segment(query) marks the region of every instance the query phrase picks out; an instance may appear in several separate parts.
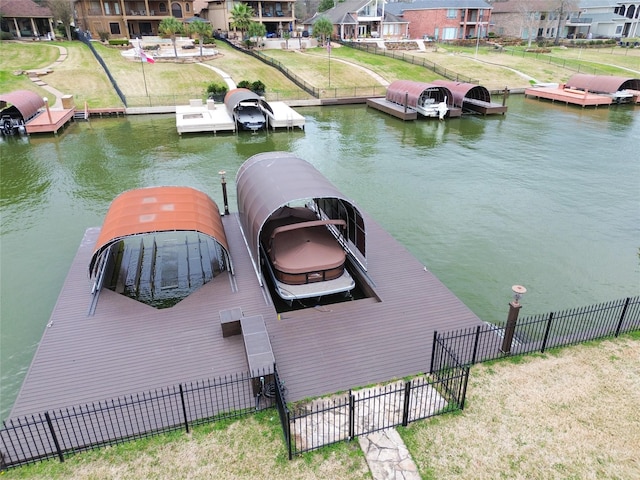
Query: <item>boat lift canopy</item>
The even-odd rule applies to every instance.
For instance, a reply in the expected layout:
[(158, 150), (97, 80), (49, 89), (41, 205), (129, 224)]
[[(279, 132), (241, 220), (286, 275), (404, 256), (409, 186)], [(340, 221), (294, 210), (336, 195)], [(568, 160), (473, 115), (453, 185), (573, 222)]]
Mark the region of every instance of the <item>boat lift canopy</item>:
[(165, 186), (136, 189), (125, 192), (114, 199), (107, 213), (93, 252), (89, 269), (90, 276), (96, 275), (101, 255), (110, 246), (128, 236), (160, 232), (177, 231), (195, 231), (209, 236), (221, 246), (227, 259), (230, 270), (233, 272), (227, 239), (217, 204), (206, 194), (190, 187)]
[(640, 79), (616, 76), (581, 74), (575, 74), (565, 83), (565, 87), (586, 91), (593, 93), (606, 94), (613, 94), (622, 90), (633, 90), (640, 91)]
[(432, 84), (440, 85), (448, 88), (452, 92), (453, 98), (453, 104), (458, 107), (462, 107), (465, 100), (477, 100), (483, 102), (491, 103), (491, 96), (489, 90), (485, 87), (469, 83), (459, 82), (444, 80), (434, 80)]
[(255, 100), (258, 105), (272, 113), (274, 112), (268, 102), (251, 90), (244, 88), (237, 88), (229, 91), (225, 94), (224, 102), (228, 112), (231, 116), (236, 108), (242, 101)]
[(405, 105), (414, 109), (418, 106), (420, 97), (426, 95), (435, 100), (435, 103), (445, 102), (448, 104), (452, 104), (452, 95), (448, 88), (434, 84), (404, 80), (398, 80), (391, 83), (387, 88), (386, 99), (389, 101), (399, 105)]
[(262, 270), (260, 258), (260, 236), (265, 223), (274, 212), (290, 203), (312, 201), (314, 206), (322, 215), (321, 219), (342, 220), (346, 221), (346, 231), (343, 245), (361, 265), (366, 271), (365, 230), (363, 215), (351, 200), (347, 198), (317, 170), (309, 163), (288, 152), (265, 152), (251, 157), (240, 166), (236, 177), (237, 199), (241, 227), (259, 280), (262, 285)]
[[(44, 105), (44, 99), (36, 93), (28, 90), (18, 90), (9, 93), (0, 95), (0, 108), (3, 114), (12, 114), (14, 111), (20, 114), (25, 122), (34, 117)], [(9, 104), (13, 106), (6, 108)]]

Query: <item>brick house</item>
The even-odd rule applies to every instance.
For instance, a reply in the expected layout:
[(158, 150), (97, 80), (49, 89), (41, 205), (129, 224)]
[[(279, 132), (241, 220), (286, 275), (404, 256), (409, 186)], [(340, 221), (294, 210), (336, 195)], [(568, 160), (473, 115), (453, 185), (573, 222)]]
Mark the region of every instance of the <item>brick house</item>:
[(49, 8), (43, 7), (30, 0), (3, 0), (0, 3), (0, 13), (2, 16), (2, 31), (10, 33), (13, 37), (20, 38), (37, 38), (46, 37), (51, 39), (55, 38), (53, 19), (52, 13)]
[(391, 13), (408, 22), (409, 28), (409, 38), (417, 39), (426, 38), (438, 40), (450, 40), (468, 38), (480, 36), (485, 37), (490, 29), (492, 6), (483, 0), (420, 0), (413, 2), (391, 2), (386, 5), (386, 11)]

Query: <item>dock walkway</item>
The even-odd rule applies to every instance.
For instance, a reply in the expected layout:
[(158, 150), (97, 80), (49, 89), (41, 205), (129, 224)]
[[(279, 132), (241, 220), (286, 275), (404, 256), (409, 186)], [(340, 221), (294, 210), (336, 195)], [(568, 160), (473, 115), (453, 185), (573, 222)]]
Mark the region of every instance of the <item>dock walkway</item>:
[(220, 311), (240, 308), (245, 316), (261, 315), (264, 320), (280, 375), (286, 383), (290, 402), (428, 371), (434, 332), (478, 325), (481, 321), (413, 256), (366, 214), (369, 270), (377, 297), (277, 314), (268, 291), (260, 286), (240, 230), (237, 212), (222, 217), (236, 275), (221, 274), (173, 307), (159, 310), (106, 289), (100, 292), (94, 315), (87, 314), (93, 299), (87, 270), (99, 228), (91, 228), (86, 231), (11, 413), (11, 417), (107, 399), (175, 384), (248, 371), (248, 366), (242, 336), (223, 337)]

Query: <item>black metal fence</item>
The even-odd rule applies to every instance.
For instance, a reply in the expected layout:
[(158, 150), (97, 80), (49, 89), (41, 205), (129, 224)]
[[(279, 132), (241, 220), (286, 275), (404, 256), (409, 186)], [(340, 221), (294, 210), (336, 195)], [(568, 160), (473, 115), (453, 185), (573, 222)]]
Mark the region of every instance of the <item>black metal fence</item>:
[(434, 332), (431, 371), (440, 371), (459, 364), (468, 365), (513, 355), (543, 352), (550, 348), (566, 346), (608, 337), (616, 337), (620, 334), (640, 329), (640, 296), (636, 296), (594, 305), (522, 318), (516, 324), (512, 340), (509, 344), (505, 346), (506, 327), (489, 324), (480, 325), (474, 328), (441, 333)]
[(182, 429), (188, 432), (191, 426), (247, 415), (259, 409), (272, 407), (274, 400), (268, 396), (259, 395), (255, 379), (272, 375), (272, 371), (249, 374), (239, 374), (167, 387), (143, 393), (25, 416), (5, 421), (0, 432), (0, 470), (54, 458), (63, 461), (66, 454), (88, 450)]
[(405, 426), (411, 422), (462, 409), (464, 405), (469, 372), (469, 368), (465, 366), (458, 366), (427, 376), (416, 377), (409, 381), (399, 381), (394, 383), (347, 393), (330, 398), (318, 399), (300, 406), (287, 407), (284, 395), (279, 395), (276, 400), (290, 460), (297, 455), (339, 442), (352, 440), (358, 436), (401, 425)]
[(471, 78), (465, 75), (460, 74), (428, 60), (423, 57), (402, 51), (393, 50), (379, 47), (375, 43), (345, 42), (341, 42), (342, 45), (374, 54), (392, 58), (424, 67), (434, 72), (443, 77), (453, 81), (479, 85), (479, 80)]

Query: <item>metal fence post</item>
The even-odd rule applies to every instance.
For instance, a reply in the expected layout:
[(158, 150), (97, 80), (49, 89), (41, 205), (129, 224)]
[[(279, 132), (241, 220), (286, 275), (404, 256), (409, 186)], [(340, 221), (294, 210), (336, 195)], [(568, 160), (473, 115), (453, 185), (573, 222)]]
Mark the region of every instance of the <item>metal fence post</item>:
[(509, 310), (507, 322), (505, 328), (503, 342), (501, 350), (504, 354), (511, 354), (511, 347), (519, 312), (522, 306), (519, 304), (518, 299), (514, 301), (509, 303)]
[(53, 439), (54, 443), (60, 462), (64, 462), (64, 457), (62, 452), (56, 435), (53, 426), (50, 416), (48, 412), (45, 412), (45, 417)]
[(541, 351), (541, 353), (544, 353), (546, 346), (546, 345), (550, 331), (552, 321), (553, 317), (553, 312), (550, 312), (547, 325), (546, 328), (542, 346)]
[(616, 330), (615, 337), (618, 337), (621, 329), (622, 324), (625, 318), (627, 309), (630, 302), (630, 297), (627, 297), (621, 314), (620, 317)]
[(435, 353), (437, 338), (437, 331), (434, 331), (433, 339), (432, 348), (431, 360), (429, 373), (431, 374), (433, 373), (434, 361)]
[(476, 363), (476, 359), (479, 341), (480, 335), (481, 326), (479, 324), (476, 329), (476, 336), (475, 340), (473, 353), (471, 363), (472, 366)]
[(183, 415), (184, 417), (184, 421), (186, 432), (187, 433), (189, 433), (189, 427), (185, 402), (183, 389), (182, 384), (179, 384), (179, 389), (182, 406)]
[(355, 436), (355, 399), (353, 394), (351, 390), (349, 390), (349, 428), (348, 437), (351, 441)]
[(410, 406), (411, 386), (411, 382), (405, 382), (405, 393), (404, 400), (403, 413), (402, 426), (408, 426), (409, 410)]

